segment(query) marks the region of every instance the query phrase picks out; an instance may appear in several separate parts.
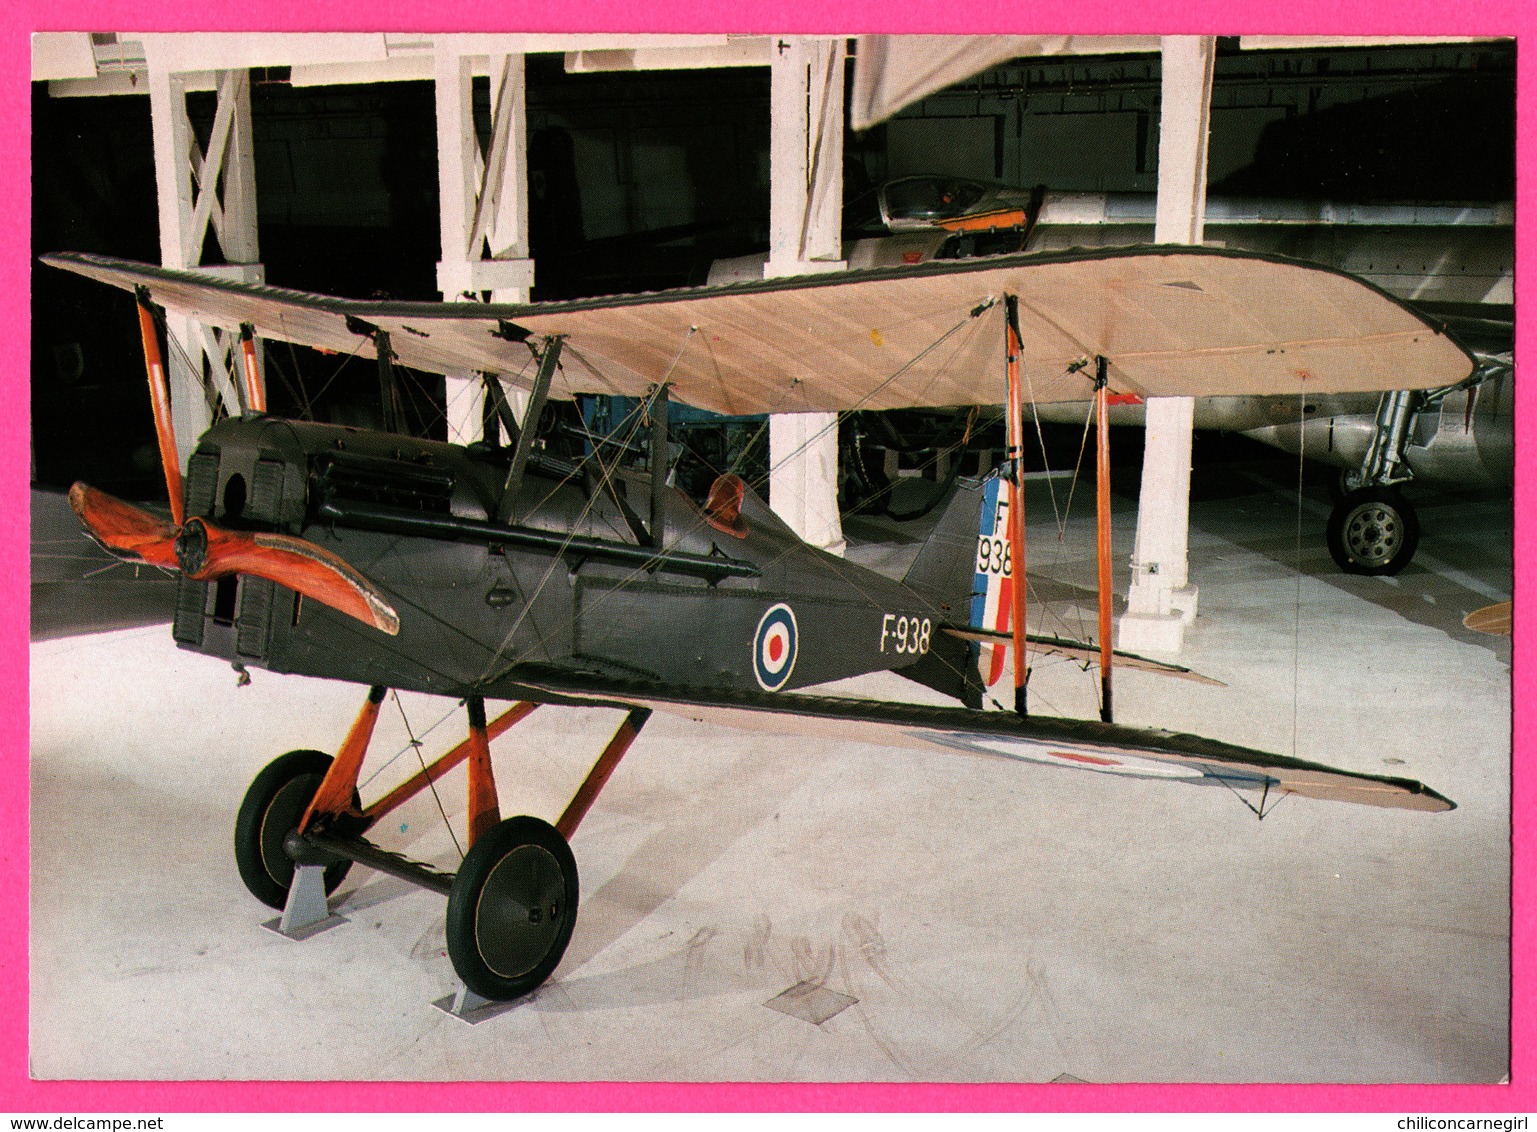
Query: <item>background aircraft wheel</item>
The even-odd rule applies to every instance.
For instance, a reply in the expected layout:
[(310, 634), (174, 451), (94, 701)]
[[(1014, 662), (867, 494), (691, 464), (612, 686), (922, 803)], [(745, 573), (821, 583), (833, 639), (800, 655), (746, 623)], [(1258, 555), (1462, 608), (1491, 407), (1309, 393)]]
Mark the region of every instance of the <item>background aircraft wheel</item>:
[[(296, 866), (284, 849), (284, 838), (299, 824), (333, 759), (319, 750), (295, 750), (279, 756), (259, 773), (244, 796), (237, 817), (234, 839), (235, 856), (240, 875), (250, 892), (265, 904), (280, 910), (285, 906)], [(348, 860), (326, 867), (325, 886), (328, 894), (339, 885), (352, 865)]]
[(1348, 573), (1364, 575), (1395, 575), (1408, 564), (1417, 549), (1420, 532), (1417, 516), (1413, 508), (1395, 488), (1365, 487), (1348, 493), (1332, 512), (1327, 527), (1327, 540), (1331, 554), (1341, 569)]
[(555, 970), (569, 942), (575, 922), (579, 895), (576, 862), (564, 837), (550, 824), (527, 815), (506, 819), (482, 835), (467, 854), (457, 874), (449, 898), (446, 926), (447, 949), (456, 972), (470, 990), (490, 1000), (510, 1000), (534, 990)]

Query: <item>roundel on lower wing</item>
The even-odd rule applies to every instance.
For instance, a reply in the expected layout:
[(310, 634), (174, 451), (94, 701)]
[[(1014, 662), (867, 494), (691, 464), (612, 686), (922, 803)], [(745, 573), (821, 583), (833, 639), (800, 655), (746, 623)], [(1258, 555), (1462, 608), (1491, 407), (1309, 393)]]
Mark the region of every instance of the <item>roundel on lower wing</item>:
[(793, 611), (787, 604), (779, 603), (770, 608), (761, 618), (756, 630), (754, 644), (754, 671), (758, 684), (767, 691), (776, 691), (783, 687), (790, 677), (796, 661), (798, 637), (797, 626)]

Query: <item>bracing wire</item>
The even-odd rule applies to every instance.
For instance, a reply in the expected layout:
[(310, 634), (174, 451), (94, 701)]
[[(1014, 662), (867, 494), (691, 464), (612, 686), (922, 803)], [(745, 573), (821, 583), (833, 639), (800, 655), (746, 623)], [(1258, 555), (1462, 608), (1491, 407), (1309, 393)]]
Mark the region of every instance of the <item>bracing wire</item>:
[(1300, 674), (1300, 638), (1302, 583), (1303, 489), (1306, 411), (1306, 389), (1299, 389), (1299, 432), (1295, 516), (1295, 544), (1294, 548), (1295, 580), (1293, 648), (1291, 753), (1295, 758), (1298, 749)]
[[(891, 375), (869, 391), (849, 411), (856, 410), (905, 373), (926, 356), (941, 345), (992, 305), (990, 300), (975, 308)], [(525, 619), (535, 600), (547, 584), (560, 560), (560, 556), (558, 552), (535, 591), (534, 595), (527, 599), (518, 619), (494, 654), (492, 660), (483, 673), (482, 684), (494, 681), (519, 662), (521, 655), (511, 658), (501, 672), (492, 677), (492, 670), (497, 662), (504, 657), (515, 633)], [(594, 609), (608, 597), (616, 594), (663, 561), (665, 553), (659, 553), (647, 562), (637, 567), (627, 575), (607, 594), (593, 603)], [(804, 451), (813, 443), (832, 429), (837, 427), (836, 422), (825, 427), (807, 439), (793, 451), (782, 458), (775, 467), (770, 469), (770, 473)], [(795, 391), (799, 383), (794, 381), (782, 393), (779, 403), (770, 407), (769, 416), (781, 409), (783, 404)], [(600, 493), (595, 491), (577, 522), (585, 518)], [(653, 392), (652, 397), (643, 402), (641, 408), (648, 412), (657, 392)], [(636, 420), (631, 426), (631, 436), (639, 423), (633, 412), (625, 421)], [(770, 426), (767, 417), (759, 427), (758, 436)], [(791, 551), (787, 551), (770, 563), (770, 568)], [(705, 521), (702, 515), (695, 520), (696, 525), (702, 525)], [(845, 580), (855, 584), (858, 579), (845, 575)], [(874, 601), (873, 595), (865, 594), (868, 600)], [(575, 527), (568, 538), (574, 537)], [(584, 363), (590, 366), (591, 362), (583, 359)], [(606, 469), (606, 475), (611, 475), (612, 471)], [(690, 336), (695, 328), (691, 327), (689, 332)], [(751, 441), (744, 452), (751, 447)], [(628, 435), (623, 439), (628, 442)], [(678, 362), (675, 356), (674, 365)]]
[[(504, 639), (494, 654), (492, 661), (487, 667), (482, 676), (482, 685), (492, 683), (504, 676), (522, 660), (524, 653), (508, 654), (512, 639), (534, 601), (553, 575), (554, 562), (532, 597), (527, 600), (517, 623)], [(943, 333), (931, 344), (908, 361), (890, 376), (873, 388), (853, 406), (848, 411), (856, 411), (894, 381), (898, 379), (926, 356), (931, 353), (968, 324), (973, 324), (978, 315), (990, 308), (992, 302), (984, 302)], [(593, 602), (587, 612), (594, 613), (603, 602), (616, 595), (662, 561), (663, 556), (659, 554), (646, 563), (638, 566), (615, 584), (613, 588)], [(781, 459), (768, 473), (797, 456), (818, 439), (837, 425), (830, 424), (805, 441), (793, 451)], [(831, 559), (831, 565), (842, 573), (846, 582), (857, 585), (858, 579), (852, 570), (840, 570), (844, 566), (853, 567), (852, 563), (845, 564), (839, 559)], [(620, 432), (628, 423), (630, 430), (621, 439), (621, 444), (627, 443), (635, 428), (633, 413), (622, 421), (616, 433)], [(753, 437), (743, 448), (743, 456), (768, 428), (768, 422), (766, 418), (759, 426)], [(792, 383), (784, 392), (778, 405), (769, 408), (769, 414), (780, 411), (783, 402), (795, 392), (798, 383)], [(770, 561), (767, 565), (769, 569), (787, 554), (794, 551), (786, 550), (780, 557)], [(961, 669), (947, 661), (942, 661), (958, 675), (963, 675)], [(499, 659), (507, 662), (493, 675), (493, 669)], [(605, 475), (612, 475), (618, 468), (607, 469), (600, 460), (598, 465), (605, 468)], [(702, 515), (695, 519), (695, 527), (702, 526), (705, 520)], [(593, 363), (577, 354), (578, 359), (590, 367)], [(873, 595), (865, 593), (866, 599), (874, 603), (875, 599)], [(646, 410), (651, 402), (647, 401), (640, 407)], [(555, 492), (553, 488), (544, 498), (548, 499)], [(599, 493), (595, 491), (593, 495), (594, 501)], [(1064, 658), (1066, 662), (1071, 662), (1071, 658)], [(1002, 707), (994, 700), (995, 706)], [(558, 553), (555, 559), (558, 563), (559, 557)], [(677, 356), (672, 364), (676, 365)], [(1047, 702), (1048, 707), (1054, 706)]]
[(401, 747), (396, 753), (387, 759), (359, 783), (360, 787), (367, 787), (399, 759), (413, 750), (419, 750), (419, 744), (455, 715), (458, 709), (457, 705), (445, 713), (417, 737)]
[[(409, 741), (408, 747), (415, 751), (424, 776), (427, 776), (427, 767), (421, 752), (422, 742), (414, 735), (397, 690), (391, 689), (392, 695), (406, 729)], [(445, 827), (448, 831), (461, 861), (465, 854), (453, 830), (435, 783), (428, 777), (427, 782)]]

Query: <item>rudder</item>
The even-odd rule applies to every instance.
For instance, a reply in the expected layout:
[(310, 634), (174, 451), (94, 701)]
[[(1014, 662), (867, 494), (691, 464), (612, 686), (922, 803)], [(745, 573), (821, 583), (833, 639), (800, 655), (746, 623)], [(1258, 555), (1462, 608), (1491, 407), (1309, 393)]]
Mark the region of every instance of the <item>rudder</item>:
[[(1008, 542), (1006, 536), (1007, 494), (1000, 491), (1003, 480), (994, 473), (983, 480), (959, 479), (942, 515), (902, 580), (904, 585), (931, 607), (940, 623), (992, 629), (1008, 627), (994, 624), (999, 617), (1008, 618)], [(981, 645), (938, 632), (929, 651), (919, 662), (896, 671), (901, 675), (959, 699), (969, 707), (981, 707), (985, 688), (1001, 676), (1005, 650), (1001, 646)], [(979, 671), (979, 660), (987, 667)]]

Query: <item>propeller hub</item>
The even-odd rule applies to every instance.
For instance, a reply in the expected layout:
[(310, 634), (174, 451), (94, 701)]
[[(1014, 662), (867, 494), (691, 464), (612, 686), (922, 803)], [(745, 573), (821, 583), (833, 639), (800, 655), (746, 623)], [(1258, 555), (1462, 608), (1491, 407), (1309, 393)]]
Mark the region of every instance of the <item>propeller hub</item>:
[(177, 533), (174, 545), (175, 554), (180, 570), (189, 577), (196, 576), (208, 565), (208, 533), (205, 525), (201, 519), (194, 517), (188, 519)]

